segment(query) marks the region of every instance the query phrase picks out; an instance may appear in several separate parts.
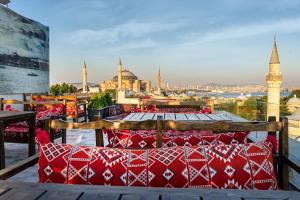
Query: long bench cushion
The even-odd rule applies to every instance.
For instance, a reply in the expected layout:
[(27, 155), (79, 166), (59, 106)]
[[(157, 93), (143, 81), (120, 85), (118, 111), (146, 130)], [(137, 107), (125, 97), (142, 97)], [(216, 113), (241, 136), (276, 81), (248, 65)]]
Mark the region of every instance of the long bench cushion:
[(142, 150), (136, 150), (114, 148), (100, 147), (74, 146), (66, 144), (60, 144), (49, 143), (45, 144), (39, 144), (39, 182), (46, 183), (82, 184), (124, 186), (160, 187), (195, 188), (244, 189), (258, 189), (262, 190), (277, 189), (277, 183), (274, 172), (270, 143), (257, 143), (226, 145), (205, 145), (197, 147), (181, 147), (161, 148)]
[[(11, 126), (6, 127), (4, 133), (4, 137), (5, 141), (10, 142), (28, 142), (29, 134), (29, 127), (15, 126), (11, 125)], [(53, 129), (54, 138), (57, 138), (61, 136), (61, 130)], [(36, 127), (36, 133), (41, 129), (38, 127)]]
[[(162, 143), (163, 147), (184, 146), (195, 146), (211, 144), (238, 144), (247, 142), (247, 132), (238, 132), (226, 133), (214, 134), (210, 131), (163, 131), (162, 138)], [(108, 140), (108, 147), (125, 148), (156, 148), (156, 138), (157, 130), (140, 130), (136, 131), (130, 130), (110, 130), (104, 129), (103, 132), (107, 136)]]

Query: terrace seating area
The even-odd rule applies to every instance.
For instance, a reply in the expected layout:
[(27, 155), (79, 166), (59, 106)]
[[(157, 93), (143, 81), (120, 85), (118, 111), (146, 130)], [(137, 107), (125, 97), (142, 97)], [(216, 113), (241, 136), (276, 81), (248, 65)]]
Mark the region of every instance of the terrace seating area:
[[(12, 100), (8, 100), (0, 99), (0, 111), (7, 111), (18, 112), (18, 109), (11, 107), (14, 105), (22, 105), (24, 111), (31, 111), (35, 112), (35, 126), (37, 130), (44, 129), (45, 125), (45, 119), (66, 119), (66, 102), (64, 101), (49, 100), (43, 99), (38, 99), (27, 101)], [(20, 121), (22, 122), (12, 123), (6, 126), (4, 133), (4, 138), (5, 142), (16, 143), (28, 143), (29, 126), (26, 121)], [(53, 137), (56, 138), (61, 137), (61, 132), (55, 130)]]
[[(45, 131), (37, 130), (37, 145), (39, 153), (7, 169), (0, 171), (0, 179), (6, 179), (33, 165), (38, 162), (38, 175), (40, 183), (123, 186), (137, 187), (182, 188), (215, 189), (275, 190), (289, 190), (289, 166), (300, 173), (300, 167), (288, 159), (288, 140), (287, 119), (283, 118), (280, 122), (275, 122), (273, 117), (267, 122), (245, 122), (235, 121), (218, 114), (211, 114), (208, 108), (194, 110), (177, 109), (175, 113), (173, 108), (160, 110), (154, 107), (140, 109), (133, 105), (113, 105), (103, 109), (101, 116), (93, 121), (79, 123), (66, 121), (66, 118), (60, 119), (45, 119), (42, 127)], [(95, 146), (74, 145), (68, 144), (66, 129), (95, 130)], [(265, 131), (269, 133), (267, 140), (259, 142), (250, 141), (247, 136), (252, 131)], [(55, 130), (63, 130), (62, 143), (53, 140)]]

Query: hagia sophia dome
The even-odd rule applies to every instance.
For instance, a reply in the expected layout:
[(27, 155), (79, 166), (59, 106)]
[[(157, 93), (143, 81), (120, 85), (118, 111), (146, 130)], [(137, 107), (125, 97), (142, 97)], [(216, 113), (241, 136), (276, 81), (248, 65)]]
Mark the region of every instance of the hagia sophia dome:
[[(138, 78), (135, 74), (130, 71), (125, 69), (126, 70), (122, 70), (122, 80), (128, 80), (134, 82), (136, 80), (138, 80)], [(117, 82), (118, 80), (118, 75), (116, 75), (113, 77), (113, 81)]]

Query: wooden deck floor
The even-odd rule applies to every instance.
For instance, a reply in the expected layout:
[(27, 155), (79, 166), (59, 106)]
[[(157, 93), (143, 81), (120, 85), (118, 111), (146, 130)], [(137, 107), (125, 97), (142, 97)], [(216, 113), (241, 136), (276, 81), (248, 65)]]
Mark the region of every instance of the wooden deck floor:
[(110, 199), (119, 200), (171, 200), (208, 200), (206, 199), (223, 200), (227, 199), (234, 200), (250, 200), (261, 199), (283, 200), (283, 199), (296, 200), (300, 200), (300, 193), (296, 192), (278, 191), (280, 192), (272, 191), (228, 190), (218, 190), (212, 189), (208, 190), (198, 189), (186, 189), (164, 188), (153, 188), (131, 187), (121, 187), (99, 186), (75, 185), (44, 184), (43, 184), (0, 181), (0, 200), (4, 200), (8, 199), (13, 200), (32, 200), (36, 199), (43, 200), (49, 199), (54, 200), (88, 200), (99, 199), (112, 200)]

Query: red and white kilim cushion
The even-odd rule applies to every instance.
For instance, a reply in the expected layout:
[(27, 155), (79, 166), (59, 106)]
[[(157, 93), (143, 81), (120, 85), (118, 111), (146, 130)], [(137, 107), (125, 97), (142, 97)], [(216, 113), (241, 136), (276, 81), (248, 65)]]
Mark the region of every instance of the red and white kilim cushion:
[[(239, 144), (247, 142), (247, 132), (238, 132), (226, 133), (214, 134), (210, 131), (170, 131), (163, 131), (162, 137), (162, 141), (163, 147), (184, 146), (194, 146), (216, 144)], [(130, 130), (108, 130), (104, 129), (103, 133), (107, 135), (108, 141), (108, 147), (125, 148), (156, 148), (156, 130), (140, 130), (136, 131)]]
[(48, 143), (39, 145), (39, 182), (46, 183), (83, 184), (122, 186), (166, 187), (191, 188), (208, 188), (231, 189), (257, 189), (266, 190), (273, 189), (277, 190), (277, 183), (273, 168), (273, 164), (271, 151), (269, 143), (257, 143), (226, 145), (205, 145), (197, 147), (180, 147), (162, 148), (142, 150), (134, 150), (113, 148), (74, 146), (63, 144)]

